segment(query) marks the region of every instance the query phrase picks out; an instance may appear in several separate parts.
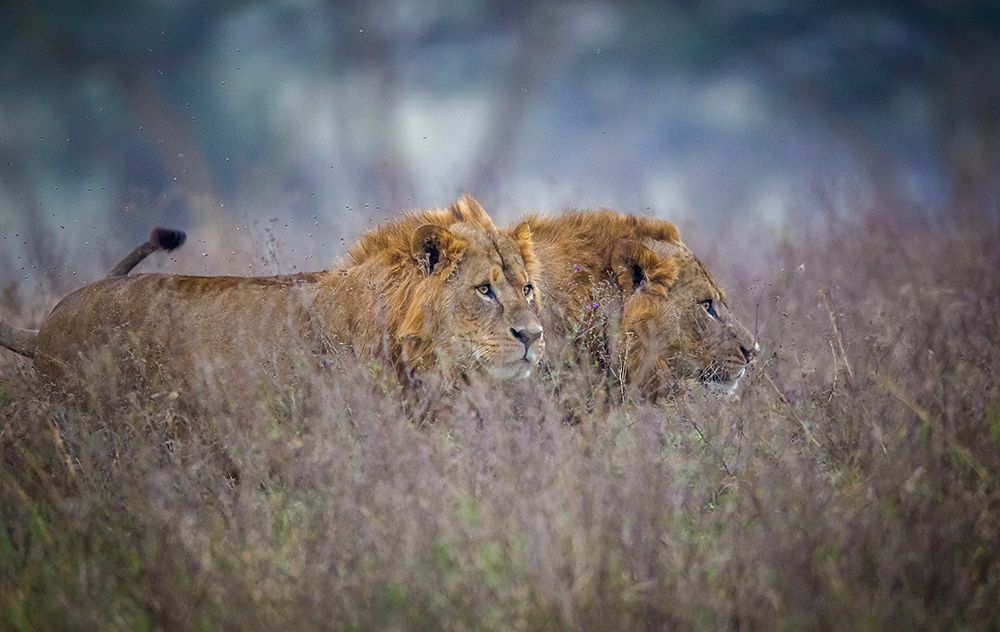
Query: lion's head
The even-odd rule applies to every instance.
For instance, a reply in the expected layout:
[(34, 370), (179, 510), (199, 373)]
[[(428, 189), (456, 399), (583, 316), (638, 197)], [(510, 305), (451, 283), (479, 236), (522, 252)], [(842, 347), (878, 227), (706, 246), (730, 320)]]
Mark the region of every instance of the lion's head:
[(544, 326), (560, 340), (567, 339), (623, 379), (653, 397), (670, 392), (683, 380), (696, 379), (716, 390), (732, 390), (759, 349), (750, 334), (730, 313), (723, 293), (702, 264), (683, 243), (675, 226), (669, 222), (602, 209), (586, 211), (570, 211), (558, 216), (530, 216), (526, 219), (533, 233), (534, 250), (543, 272), (537, 281), (545, 296)]
[(357, 265), (375, 257), (388, 257), (391, 264), (409, 269), (421, 278), (398, 306), (399, 321), (394, 332), (404, 366), (416, 376), (434, 366), (448, 374), (472, 375), (481, 370), (499, 379), (528, 377), (545, 349), (539, 317), (540, 299), (532, 282), (538, 271), (532, 248), (532, 235), (526, 223), (506, 232), (497, 229), (479, 203), (465, 196), (449, 208), (408, 215), (389, 227), (384, 227), (361, 239), (350, 253), (350, 260)]
[[(662, 233), (651, 236), (639, 229), (635, 238), (622, 241), (614, 251), (615, 272), (618, 283), (625, 293), (622, 315), (622, 360), (630, 381), (655, 398), (682, 380), (695, 379), (716, 391), (733, 393), (752, 360), (759, 352), (759, 345), (751, 334), (730, 312), (725, 295), (702, 263), (678, 238), (664, 239)], [(647, 224), (662, 223), (650, 220)]]

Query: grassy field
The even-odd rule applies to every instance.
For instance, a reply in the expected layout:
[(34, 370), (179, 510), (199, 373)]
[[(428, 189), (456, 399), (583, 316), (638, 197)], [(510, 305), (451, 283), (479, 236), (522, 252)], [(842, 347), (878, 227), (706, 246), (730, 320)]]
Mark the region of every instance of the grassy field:
[[(1000, 618), (1000, 287), (996, 222), (882, 211), (804, 221), (782, 234), (759, 230), (712, 242), (706, 225), (687, 236), (729, 290), (735, 313), (760, 334), (764, 352), (736, 402), (714, 399), (698, 389), (658, 406), (601, 396), (619, 388), (583, 365), (506, 392), (471, 393), (479, 414), (459, 415), (453, 425), (417, 428), (365, 368), (253, 403), (243, 393), (241, 414), (222, 403), (194, 416), (185, 412), (184, 396), (151, 398), (120, 392), (114, 374), (96, 376), (89, 401), (71, 406), (49, 399), (36, 387), (30, 370), (7, 352), (0, 360), (0, 629), (447, 629), (451, 630), (626, 629), (996, 629)], [(39, 300), (21, 299), (23, 314), (37, 313)]]

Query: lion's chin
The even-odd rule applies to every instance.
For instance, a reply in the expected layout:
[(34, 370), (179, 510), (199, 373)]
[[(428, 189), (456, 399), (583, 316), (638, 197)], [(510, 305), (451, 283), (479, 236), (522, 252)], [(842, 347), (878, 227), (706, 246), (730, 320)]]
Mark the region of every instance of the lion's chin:
[(740, 380), (747, 373), (747, 365), (745, 365), (734, 375), (730, 375), (728, 371), (714, 371), (709, 374), (703, 376), (699, 381), (708, 391), (720, 396), (729, 397), (735, 397), (738, 389)]
[(474, 351), (473, 356), (478, 362), (477, 372), (496, 380), (523, 380), (529, 378), (540, 359), (540, 354), (533, 349), (525, 354), (519, 349), (502, 350), (488, 359), (485, 353)]
[(490, 366), (489, 371), (490, 376), (498, 380), (525, 380), (531, 376), (531, 371), (536, 367), (532, 363), (521, 360), (520, 362)]
[(522, 359), (515, 362), (511, 362), (502, 364), (493, 364), (488, 367), (487, 371), (490, 376), (498, 380), (521, 380), (529, 378), (534, 368), (534, 363)]

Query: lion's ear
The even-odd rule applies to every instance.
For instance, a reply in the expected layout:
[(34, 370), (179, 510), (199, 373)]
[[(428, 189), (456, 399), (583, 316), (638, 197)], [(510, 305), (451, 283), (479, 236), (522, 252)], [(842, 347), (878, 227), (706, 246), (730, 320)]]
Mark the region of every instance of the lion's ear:
[(442, 265), (457, 262), (460, 257), (463, 241), (445, 228), (434, 224), (423, 224), (413, 234), (411, 240), (411, 255), (422, 267), (427, 275), (431, 274)]
[(662, 258), (645, 245), (633, 240), (625, 240), (616, 247), (613, 258), (615, 274), (619, 285), (628, 293), (643, 291), (658, 294), (665, 294), (667, 290), (676, 280), (679, 270), (677, 262), (671, 258)]
[(479, 202), (469, 195), (464, 195), (449, 207), (455, 221), (464, 222), (491, 232), (496, 230), (492, 220)]
[(530, 278), (537, 278), (540, 276), (539, 263), (534, 251), (534, 247), (531, 228), (528, 222), (524, 221), (517, 225), (510, 234), (518, 247), (525, 265), (526, 270)]

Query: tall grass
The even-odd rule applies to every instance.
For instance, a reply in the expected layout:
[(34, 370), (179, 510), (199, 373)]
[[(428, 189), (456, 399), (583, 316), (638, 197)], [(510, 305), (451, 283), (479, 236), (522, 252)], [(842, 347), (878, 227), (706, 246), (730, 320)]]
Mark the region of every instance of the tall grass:
[(986, 220), (934, 220), (879, 210), (849, 221), (818, 222), (796, 234), (730, 241), (729, 251), (702, 247), (747, 325), (759, 329), (764, 353), (737, 401), (718, 400), (696, 388), (660, 406), (599, 396), (609, 385), (588, 366), (571, 367), (505, 391), (473, 389), (452, 424), (418, 428), (368, 366), (258, 399), (235, 393), (192, 414), (184, 398), (119, 392), (113, 375), (97, 375), (88, 401), (71, 405), (43, 393), (27, 368), (5, 353), (0, 363), (0, 627), (12, 629), (781, 629), (990, 629), (1000, 620), (1000, 285), (996, 261), (997, 225)]

